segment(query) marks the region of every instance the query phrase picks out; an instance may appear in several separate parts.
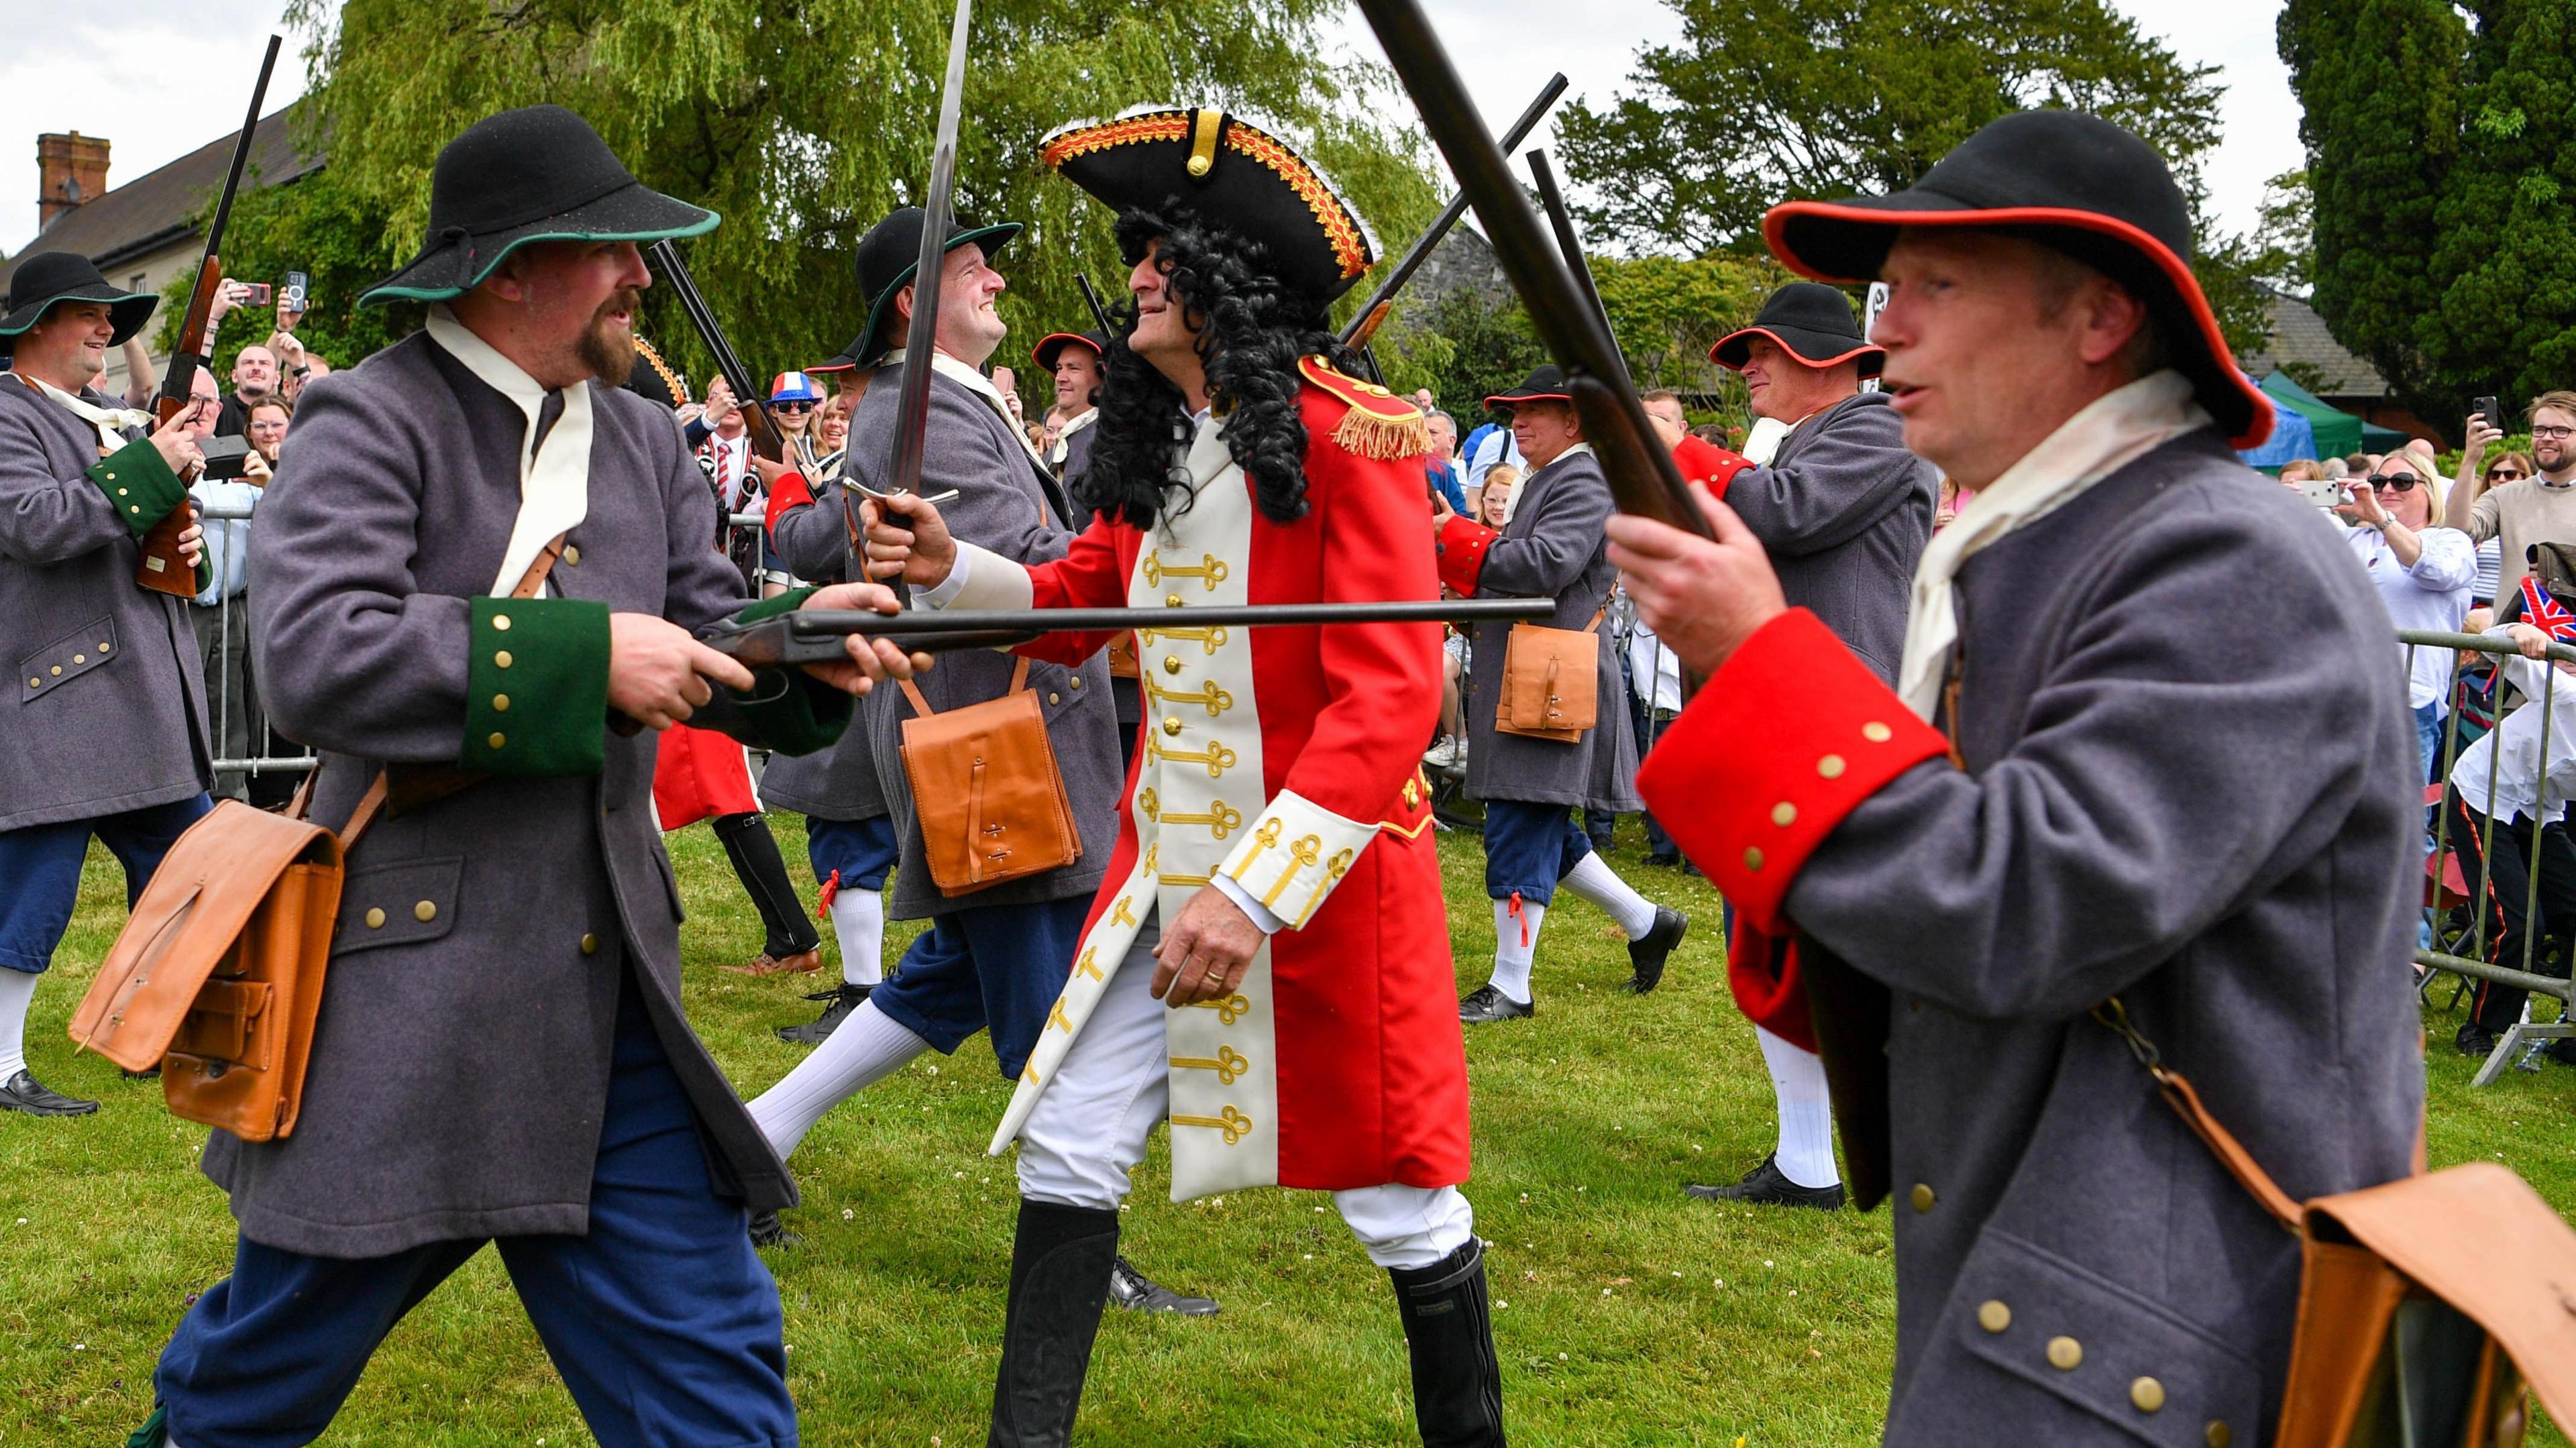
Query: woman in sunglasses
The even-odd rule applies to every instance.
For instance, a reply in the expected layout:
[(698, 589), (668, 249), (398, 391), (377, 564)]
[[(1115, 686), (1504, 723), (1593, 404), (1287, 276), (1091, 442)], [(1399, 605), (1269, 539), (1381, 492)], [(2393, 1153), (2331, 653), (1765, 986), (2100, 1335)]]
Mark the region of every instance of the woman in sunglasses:
[[(2460, 631), (2472, 605), (2477, 557), (2467, 533), (2432, 523), (2441, 510), (2430, 470), (2413, 451), (2390, 452), (2373, 474), (2347, 481), (2352, 501), (2333, 511), (2353, 526), (2347, 538), (2377, 587), (2397, 628)], [(2445, 708), (2452, 657), (2448, 650), (2395, 648), (2411, 657), (2409, 701), (2416, 718), (2421, 775), (2429, 781)]]

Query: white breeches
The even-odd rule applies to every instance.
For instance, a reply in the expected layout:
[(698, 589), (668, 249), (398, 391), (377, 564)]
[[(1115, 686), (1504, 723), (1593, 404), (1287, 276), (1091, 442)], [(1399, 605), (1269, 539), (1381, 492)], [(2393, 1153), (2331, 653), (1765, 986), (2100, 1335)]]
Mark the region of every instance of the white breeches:
[[(1164, 1005), (1149, 994), (1160, 922), (1150, 918), (1022, 1129), (1017, 1172), (1024, 1199), (1095, 1209), (1116, 1209), (1130, 1189), (1129, 1173), (1143, 1158), (1151, 1131), (1168, 1113), (1168, 1065)], [(1454, 1186), (1426, 1188), (1389, 1184), (1333, 1192), (1336, 1207), (1373, 1262), (1382, 1267), (1416, 1269), (1433, 1266), (1468, 1241), (1473, 1234), (1473, 1210)]]

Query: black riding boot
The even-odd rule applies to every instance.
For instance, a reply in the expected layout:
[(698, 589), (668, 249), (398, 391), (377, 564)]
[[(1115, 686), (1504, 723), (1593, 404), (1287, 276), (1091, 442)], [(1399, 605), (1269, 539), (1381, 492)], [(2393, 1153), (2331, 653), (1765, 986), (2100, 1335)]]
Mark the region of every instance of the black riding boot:
[(807, 919), (796, 896), (781, 853), (763, 815), (753, 812), (716, 817), (711, 824), (742, 886), (764, 922), (766, 953), (781, 960), (820, 947), (819, 932)]
[(1499, 1364), (1493, 1342), (1482, 1243), (1473, 1239), (1441, 1262), (1425, 1269), (1391, 1269), (1411, 1359), (1417, 1422), (1425, 1448), (1503, 1448), (1504, 1438)]
[(1117, 1253), (1119, 1222), (1116, 1210), (1087, 1209), (1023, 1200), (1019, 1211), (1007, 1301), (1005, 1336), (987, 1448), (1061, 1448), (1068, 1442)]

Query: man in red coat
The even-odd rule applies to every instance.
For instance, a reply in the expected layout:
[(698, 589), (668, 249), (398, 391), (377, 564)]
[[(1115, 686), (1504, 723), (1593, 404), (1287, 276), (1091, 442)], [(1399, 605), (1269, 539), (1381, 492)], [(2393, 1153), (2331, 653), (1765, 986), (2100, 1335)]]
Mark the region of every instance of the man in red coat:
[[(1062, 561), (1029, 567), (951, 540), (933, 508), (903, 497), (871, 532), (871, 555), (933, 607), (1158, 606), (1174, 626), (1138, 632), (1148, 712), (1119, 840), (1069, 980), (993, 1144), (1019, 1139), (1020, 1211), (991, 1443), (1060, 1445), (1070, 1431), (1118, 1235), (1118, 1208), (1156, 1122), (1170, 1120), (1175, 1199), (1265, 1184), (1327, 1190), (1373, 1260), (1391, 1270), (1412, 1359), (1418, 1424), (1430, 1444), (1501, 1445), (1500, 1381), (1472, 1212), (1456, 1186), (1468, 1175), (1467, 1087), (1428, 794), (1416, 765), (1440, 704), (1440, 630), (1426, 623), (1255, 630), (1189, 626), (1194, 607), (1437, 597), (1420, 462), (1429, 447), (1420, 411), (1336, 370), (1325, 308), (1372, 264), (1376, 250), (1350, 207), (1274, 135), (1216, 110), (1157, 107), (1056, 132), (1043, 159), (1117, 209), (1134, 299), (1110, 356), (1083, 499), (1099, 516)], [(1109, 636), (1056, 634), (1022, 651), (1055, 660), (1087, 657)]]

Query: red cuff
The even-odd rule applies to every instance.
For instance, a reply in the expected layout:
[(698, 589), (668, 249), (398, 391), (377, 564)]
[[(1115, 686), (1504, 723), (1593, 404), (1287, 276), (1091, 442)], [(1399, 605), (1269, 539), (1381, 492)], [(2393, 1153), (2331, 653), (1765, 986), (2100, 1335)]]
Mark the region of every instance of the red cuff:
[(814, 502), (809, 486), (800, 473), (791, 471), (779, 477), (770, 489), (768, 503), (764, 517), (764, 528), (773, 529), (784, 514), (793, 508), (810, 505)]
[(1721, 497), (1734, 476), (1755, 466), (1749, 459), (1693, 436), (1686, 436), (1674, 449), (1675, 460), (1686, 481), (1705, 484), (1714, 495)]
[(1753, 1023), (1811, 1053), (1819, 1050), (1799, 969), (1797, 944), (1793, 937), (1763, 934), (1739, 911), (1728, 950), (1729, 985), (1740, 1009)]
[(1947, 740), (1923, 722), (1814, 615), (1794, 608), (1763, 626), (1729, 658), (1660, 737), (1638, 775), (1639, 793), (1681, 848), (1756, 932), (1784, 936), (1783, 901), (1804, 861), (1843, 818), (1887, 783), (1923, 761), (1947, 754)]
[(1499, 533), (1454, 513), (1438, 532), (1435, 551), (1440, 582), (1462, 596), (1473, 595), (1486, 554)]

